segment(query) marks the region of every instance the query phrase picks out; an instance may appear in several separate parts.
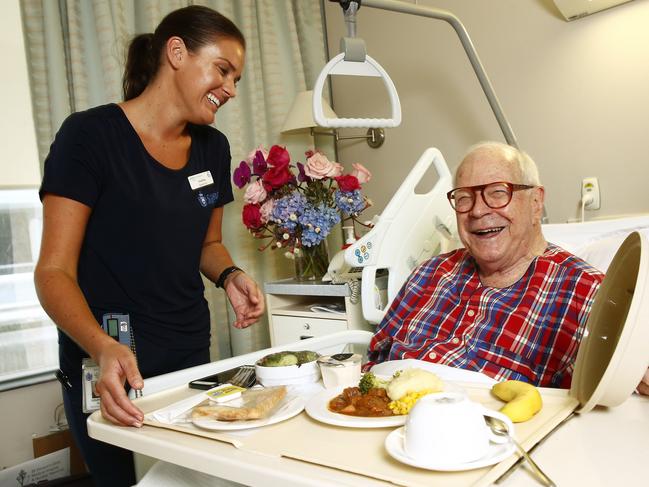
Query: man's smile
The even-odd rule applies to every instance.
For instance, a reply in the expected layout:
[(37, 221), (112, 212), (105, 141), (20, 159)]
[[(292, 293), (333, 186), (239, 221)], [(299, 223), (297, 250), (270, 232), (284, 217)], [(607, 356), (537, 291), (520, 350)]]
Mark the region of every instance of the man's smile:
[(493, 237), (499, 234), (505, 227), (504, 226), (501, 226), (497, 227), (493, 227), (475, 230), (470, 231), (472, 234), (481, 237)]

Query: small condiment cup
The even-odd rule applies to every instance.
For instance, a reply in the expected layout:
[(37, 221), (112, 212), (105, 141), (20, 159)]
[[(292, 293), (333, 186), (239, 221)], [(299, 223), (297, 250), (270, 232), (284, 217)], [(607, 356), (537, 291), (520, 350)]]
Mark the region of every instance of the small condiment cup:
[(321, 372), (323, 383), (325, 388), (332, 388), (342, 386), (346, 386), (357, 385), (360, 379), (361, 373), (361, 364), (362, 358), (361, 354), (350, 353), (346, 354), (338, 354), (318, 357), (317, 361)]

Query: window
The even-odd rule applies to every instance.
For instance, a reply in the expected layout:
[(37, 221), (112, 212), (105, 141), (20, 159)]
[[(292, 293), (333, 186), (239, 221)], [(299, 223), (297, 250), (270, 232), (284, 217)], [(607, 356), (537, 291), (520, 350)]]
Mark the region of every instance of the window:
[(38, 302), (33, 282), (33, 273), (40, 245), (42, 221), (42, 209), (36, 189), (21, 189), (19, 190), (0, 190), (0, 390), (7, 389), (36, 382), (45, 378), (52, 379), (52, 371), (58, 367), (57, 337), (56, 328)]

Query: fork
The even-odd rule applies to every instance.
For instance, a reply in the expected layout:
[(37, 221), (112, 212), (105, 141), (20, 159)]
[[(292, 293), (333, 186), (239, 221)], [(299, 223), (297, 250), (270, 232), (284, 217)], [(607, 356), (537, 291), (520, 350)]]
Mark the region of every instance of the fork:
[(509, 434), (506, 424), (499, 419), (489, 416), (485, 416), (485, 420), (491, 429), (496, 435), (501, 436), (508, 437), (510, 441), (514, 444), (521, 455), (528, 463), (532, 467), (532, 471), (543, 484), (548, 487), (556, 487), (556, 485), (540, 468), (532, 459), (522, 446), (517, 442), (513, 436)]
[(242, 365), (236, 373), (228, 382), (233, 385), (241, 387), (248, 388), (254, 385), (256, 381), (255, 369), (253, 365)]

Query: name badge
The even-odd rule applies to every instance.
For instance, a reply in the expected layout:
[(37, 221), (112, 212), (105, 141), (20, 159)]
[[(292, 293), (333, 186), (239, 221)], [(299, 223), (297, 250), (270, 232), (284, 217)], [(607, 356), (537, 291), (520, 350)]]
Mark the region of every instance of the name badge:
[(194, 190), (212, 184), (214, 182), (211, 174), (209, 170), (204, 172), (192, 175), (187, 178), (190, 184), (191, 189)]

